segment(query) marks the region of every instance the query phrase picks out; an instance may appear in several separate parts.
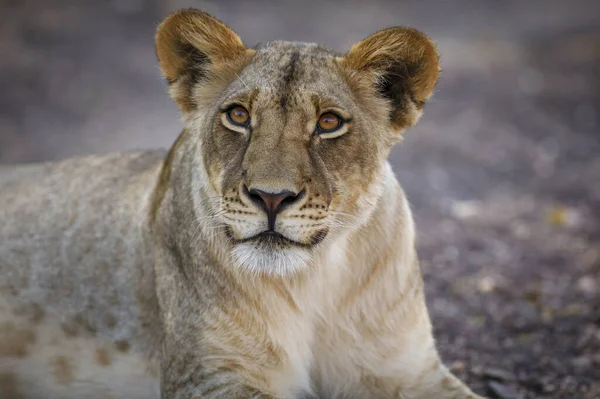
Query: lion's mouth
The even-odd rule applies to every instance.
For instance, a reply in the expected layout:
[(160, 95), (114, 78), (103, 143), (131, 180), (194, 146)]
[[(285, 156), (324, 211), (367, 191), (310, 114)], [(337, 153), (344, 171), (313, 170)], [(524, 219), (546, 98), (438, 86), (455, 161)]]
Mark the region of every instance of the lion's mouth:
[(229, 228), (225, 230), (228, 237), (234, 244), (255, 243), (261, 246), (275, 249), (288, 247), (292, 246), (306, 248), (310, 248), (320, 243), (324, 239), (328, 232), (326, 229), (319, 231), (313, 235), (308, 243), (297, 241), (289, 238), (280, 233), (273, 230), (266, 230), (247, 238), (239, 239), (235, 238)]
[(239, 240), (233, 240), (238, 244), (250, 242), (255, 242), (255, 243), (267, 246), (271, 246), (274, 248), (278, 248), (286, 246), (291, 246), (310, 247), (312, 244), (307, 244), (290, 239), (279, 233), (273, 230), (267, 230), (250, 237)]

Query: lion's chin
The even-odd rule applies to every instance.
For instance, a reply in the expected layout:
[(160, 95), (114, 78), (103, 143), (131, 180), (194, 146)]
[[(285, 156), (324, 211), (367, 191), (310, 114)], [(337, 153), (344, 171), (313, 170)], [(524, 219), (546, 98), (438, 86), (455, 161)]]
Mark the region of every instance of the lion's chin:
[(256, 275), (291, 276), (307, 268), (311, 258), (311, 253), (310, 248), (294, 245), (275, 245), (267, 240), (254, 240), (234, 245), (232, 254), (234, 262), (236, 266)]

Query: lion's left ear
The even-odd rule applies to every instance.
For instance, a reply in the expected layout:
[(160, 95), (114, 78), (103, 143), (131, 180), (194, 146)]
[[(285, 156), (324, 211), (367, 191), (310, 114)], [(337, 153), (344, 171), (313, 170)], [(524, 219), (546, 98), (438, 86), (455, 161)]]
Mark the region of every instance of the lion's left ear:
[(432, 41), (422, 33), (412, 28), (400, 27), (394, 27), (379, 31), (354, 45), (342, 59), (341, 64), (353, 72), (354, 78), (362, 80), (367, 79), (370, 85), (374, 85), (382, 97), (388, 101), (391, 107), (390, 114), (390, 122), (395, 131), (400, 131), (415, 124), (420, 116), (425, 102), (431, 95), (436, 83), (440, 70), (438, 53)]
[(195, 109), (201, 99), (194, 95), (194, 90), (205, 86), (214, 85), (216, 89), (227, 84), (244, 65), (248, 58), (254, 51), (246, 48), (239, 36), (225, 24), (205, 12), (195, 9), (184, 9), (168, 16), (158, 27), (155, 40), (157, 56), (163, 73), (169, 83), (171, 96), (180, 107), (184, 113)]

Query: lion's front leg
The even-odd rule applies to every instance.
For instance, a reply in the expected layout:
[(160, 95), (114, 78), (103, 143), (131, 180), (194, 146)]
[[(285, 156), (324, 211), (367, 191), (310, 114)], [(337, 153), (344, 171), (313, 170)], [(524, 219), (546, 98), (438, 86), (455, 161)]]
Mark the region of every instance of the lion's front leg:
[(167, 375), (163, 380), (163, 384), (161, 388), (161, 399), (214, 399), (221, 398), (244, 399), (275, 399), (276, 397), (257, 388), (250, 386), (242, 381), (243, 377), (241, 373), (237, 375), (232, 375), (229, 371), (222, 370), (210, 375), (197, 374), (197, 378), (189, 380)]
[(265, 344), (266, 338), (253, 329), (258, 323), (248, 315), (252, 313), (231, 299), (234, 295), (223, 295), (227, 300), (217, 300), (206, 287), (201, 293), (194, 284), (195, 278), (188, 278), (177, 268), (165, 263), (158, 266), (157, 290), (161, 308), (162, 331), (161, 360), (161, 399), (214, 399), (221, 398), (244, 399), (274, 399), (280, 394), (273, 386), (272, 381), (267, 374), (282, 360)]
[(422, 399), (432, 398), (441, 399), (485, 399), (474, 393), (445, 367), (439, 361), (432, 367), (421, 371), (420, 378), (402, 388), (399, 397), (401, 399), (417, 398)]
[[(385, 356), (386, 351), (382, 350), (381, 368), (372, 368), (373, 378), (364, 380), (374, 387), (388, 387), (387, 391), (384, 396), (376, 395), (372, 397), (391, 397), (402, 399), (484, 399), (475, 394), (443, 365), (437, 352), (428, 317), (422, 314), (421, 321), (410, 328), (405, 328), (401, 335), (401, 341), (396, 345), (390, 345), (386, 353), (391, 354), (396, 353), (393, 357)], [(380, 342), (392, 342), (391, 337), (384, 334), (378, 338)]]
[[(412, 292), (391, 289), (387, 292), (380, 290), (374, 298), (378, 299), (377, 303), (368, 301), (368, 297), (362, 302), (355, 303), (354, 308), (349, 310), (347, 315), (341, 315), (338, 324), (344, 329), (343, 333), (330, 334), (324, 333), (321, 337), (316, 353), (320, 354), (316, 375), (319, 392), (323, 397), (384, 399), (484, 399), (475, 394), (442, 364), (435, 344), (419, 274), (414, 274), (406, 286), (412, 288)], [(331, 376), (337, 377), (335, 381), (331, 381)]]
[[(372, 335), (373, 342), (372, 347), (378, 348), (377, 355), (381, 358), (380, 362), (372, 362), (370, 371), (372, 378), (362, 378), (370, 388), (383, 393), (373, 395), (374, 398), (425, 399), (484, 399), (474, 393), (463, 383), (449, 371), (441, 361), (435, 343), (429, 318), (426, 312), (424, 300), (418, 295), (413, 306), (406, 307), (397, 315), (389, 315), (390, 320), (405, 318), (414, 322), (407, 325), (398, 324), (396, 329), (384, 330), (380, 329), (379, 333)], [(411, 316), (412, 311), (417, 312)]]
[[(373, 327), (363, 330), (369, 332), (352, 343), (325, 341), (325, 345), (318, 345), (317, 353), (321, 355), (315, 374), (316, 384), (320, 398), (390, 399), (484, 399), (474, 393), (445, 367), (439, 358), (429, 326), (426, 322), (407, 331), (407, 328), (391, 328), (385, 332), (380, 329), (377, 333)], [(358, 337), (353, 334), (353, 339)]]
[[(440, 362), (437, 353), (433, 352), (424, 356), (428, 361), (411, 356), (397, 358), (394, 362), (402, 367), (395, 367), (382, 359), (382, 365), (387, 364), (386, 369), (363, 370), (360, 380), (362, 397), (374, 398), (419, 399), (485, 399), (474, 393), (456, 377)], [(391, 371), (395, 369), (396, 375)]]
[(422, 399), (485, 399), (474, 393), (445, 367), (440, 361), (436, 353), (432, 353), (423, 357), (432, 359), (428, 361), (413, 357), (399, 358), (395, 359), (396, 364), (402, 364), (402, 367), (395, 367), (382, 359), (382, 364), (387, 364), (386, 369), (363, 370), (360, 377), (360, 388), (357, 390), (362, 392), (361, 397), (367, 398)]
[(182, 322), (176, 328), (167, 328), (161, 364), (161, 399), (215, 399), (219, 398), (246, 399), (275, 399), (275, 395), (269, 392), (264, 380), (260, 374), (260, 368), (251, 361), (249, 354), (244, 352), (242, 348), (235, 348), (229, 345), (225, 339), (218, 342), (199, 342), (198, 337), (202, 332), (192, 330)]

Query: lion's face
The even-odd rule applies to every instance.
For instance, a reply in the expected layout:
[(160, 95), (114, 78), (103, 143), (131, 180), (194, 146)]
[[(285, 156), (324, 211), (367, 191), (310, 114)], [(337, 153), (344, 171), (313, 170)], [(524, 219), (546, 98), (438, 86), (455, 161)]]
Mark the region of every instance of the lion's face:
[(379, 179), (388, 149), (385, 138), (386, 118), (370, 115), (355, 98), (343, 75), (334, 54), (314, 46), (301, 46), (288, 43), (273, 43), (257, 50), (251, 62), (228, 87), (213, 111), (203, 140), (202, 153), (210, 183), (220, 199), (212, 209), (235, 246), (234, 253), (238, 262), (262, 269), (293, 269), (310, 259), (311, 251), (327, 238), (356, 227), (364, 221), (377, 200)]
[[(230, 240), (233, 258), (239, 266), (256, 271), (288, 274), (307, 266), (317, 249), (366, 223), (382, 192), (382, 179), (387, 155), (399, 132), (418, 119), (425, 95), (409, 87), (420, 71), (428, 68), (436, 72), (424, 84), (429, 85), (424, 94), (429, 95), (437, 77), (437, 55), (427, 39), (411, 30), (392, 32), (381, 31), (357, 45), (344, 57), (320, 46), (285, 42), (275, 42), (247, 50), (237, 36), (221, 23), (202, 13), (188, 11), (164, 21), (157, 36), (157, 51), (164, 71), (171, 83), (171, 94), (184, 111), (189, 132), (198, 137), (198, 151), (206, 180), (205, 199), (197, 217), (207, 218), (223, 227), (218, 231)], [(380, 60), (386, 53), (376, 45), (378, 41), (401, 40), (415, 40), (435, 58), (434, 68), (419, 64), (420, 60), (409, 60), (397, 67), (395, 55)], [(205, 27), (211, 38), (189, 36), (202, 34)], [(407, 51), (407, 43), (398, 51)]]

